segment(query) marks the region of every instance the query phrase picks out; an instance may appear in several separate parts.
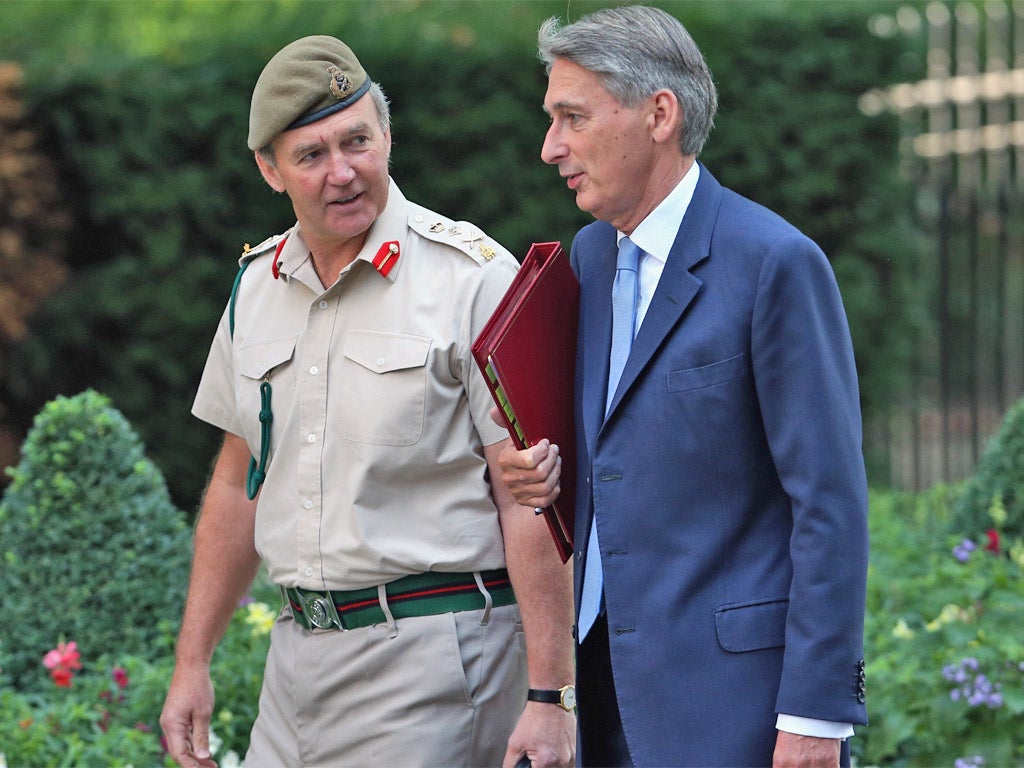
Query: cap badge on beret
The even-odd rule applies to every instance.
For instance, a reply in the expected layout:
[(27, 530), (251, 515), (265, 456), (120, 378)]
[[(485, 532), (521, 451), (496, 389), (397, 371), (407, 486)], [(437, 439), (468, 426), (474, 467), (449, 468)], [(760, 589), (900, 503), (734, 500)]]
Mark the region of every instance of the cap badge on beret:
[(338, 66), (331, 64), (327, 69), (330, 76), (330, 90), (336, 99), (344, 99), (353, 93), (354, 89), (353, 83)]

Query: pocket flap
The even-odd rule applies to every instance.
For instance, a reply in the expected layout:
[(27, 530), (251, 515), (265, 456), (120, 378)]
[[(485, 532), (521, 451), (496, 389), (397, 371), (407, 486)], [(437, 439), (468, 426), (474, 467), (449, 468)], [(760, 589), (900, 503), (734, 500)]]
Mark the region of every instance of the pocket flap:
[(421, 367), (426, 363), (431, 343), (429, 338), (403, 334), (397, 334), (368, 331), (354, 331), (349, 334), (344, 347), (344, 356), (372, 372), (383, 373), (410, 368)]
[(696, 368), (667, 372), (666, 377), (667, 388), (671, 392), (681, 392), (709, 387), (734, 379), (742, 377), (746, 370), (746, 355), (741, 353), (727, 359)]
[(775, 647), (782, 647), (785, 643), (785, 633), (789, 602), (787, 598), (779, 600), (766, 600), (726, 605), (715, 610), (715, 623), (719, 644), (724, 650), (732, 652), (743, 652)]
[(256, 341), (240, 349), (238, 353), (238, 369), (243, 376), (253, 379), (261, 379), (274, 368), (286, 362), (290, 361), (293, 355), (297, 337), (291, 336), (287, 337)]

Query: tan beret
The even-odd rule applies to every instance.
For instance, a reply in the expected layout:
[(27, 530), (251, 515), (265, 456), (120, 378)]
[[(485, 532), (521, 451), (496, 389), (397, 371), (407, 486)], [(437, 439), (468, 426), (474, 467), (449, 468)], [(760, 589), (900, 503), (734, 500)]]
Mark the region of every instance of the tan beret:
[(266, 65), (257, 82), (252, 95), (247, 146), (254, 151), (267, 146), (283, 131), (309, 124), (348, 107), (366, 93), (372, 83), (351, 49), (336, 38), (322, 35), (302, 38), (284, 47)]

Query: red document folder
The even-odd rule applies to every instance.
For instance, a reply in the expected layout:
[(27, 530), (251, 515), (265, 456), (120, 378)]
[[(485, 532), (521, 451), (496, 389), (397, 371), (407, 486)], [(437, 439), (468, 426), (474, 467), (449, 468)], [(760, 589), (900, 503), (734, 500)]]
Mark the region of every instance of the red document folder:
[(520, 449), (530, 447), (546, 437), (559, 446), (562, 460), (559, 498), (542, 511), (562, 561), (566, 562), (572, 554), (575, 494), (574, 384), (579, 297), (579, 283), (559, 242), (533, 243), (508, 290), (472, 346), (472, 352), (497, 405), (514, 444)]

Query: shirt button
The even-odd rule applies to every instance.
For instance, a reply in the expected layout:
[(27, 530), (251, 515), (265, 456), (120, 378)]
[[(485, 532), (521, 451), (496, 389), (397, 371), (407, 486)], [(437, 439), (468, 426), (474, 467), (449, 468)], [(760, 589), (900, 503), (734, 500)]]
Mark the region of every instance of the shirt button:
[(316, 435), (311, 433), (307, 437), (307, 442), (312, 444), (316, 442)]
[(312, 576), (314, 572), (313, 568), (311, 567), (306, 567), (304, 570), (304, 575), (308, 576)]
[(307, 499), (304, 503), (304, 507), (308, 510), (313, 508), (314, 504), (312, 500)]
[(327, 309), (328, 307), (328, 302), (325, 300), (321, 300), (319, 303), (319, 308), (322, 309)]
[(309, 373), (312, 375), (317, 375), (319, 371), (318, 367), (314, 365), (309, 368)]
[(384, 366), (386, 361), (385, 357), (382, 356), (377, 359), (377, 363), (379, 367), (383, 367)]

